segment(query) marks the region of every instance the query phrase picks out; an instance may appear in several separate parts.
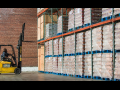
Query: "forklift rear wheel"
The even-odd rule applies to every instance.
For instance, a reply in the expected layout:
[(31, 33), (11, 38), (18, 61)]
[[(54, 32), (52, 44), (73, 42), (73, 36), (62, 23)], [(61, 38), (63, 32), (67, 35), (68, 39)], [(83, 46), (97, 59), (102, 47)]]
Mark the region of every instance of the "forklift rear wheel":
[(20, 69), (18, 68), (15, 69), (15, 74), (20, 74)]

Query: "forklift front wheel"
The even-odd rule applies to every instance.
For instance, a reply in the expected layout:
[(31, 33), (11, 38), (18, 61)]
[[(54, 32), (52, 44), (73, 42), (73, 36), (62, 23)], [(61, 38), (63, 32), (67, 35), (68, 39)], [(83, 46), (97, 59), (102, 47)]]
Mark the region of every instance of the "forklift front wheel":
[(16, 73), (14, 74), (20, 74), (20, 69), (18, 68), (16, 68), (14, 72)]

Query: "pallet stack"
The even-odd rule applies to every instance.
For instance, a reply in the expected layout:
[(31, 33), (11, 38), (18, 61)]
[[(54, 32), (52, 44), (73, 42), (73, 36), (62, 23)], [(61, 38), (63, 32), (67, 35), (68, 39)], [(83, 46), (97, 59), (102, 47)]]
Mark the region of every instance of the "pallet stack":
[(75, 39), (74, 35), (69, 35), (71, 36), (66, 36), (65, 39), (65, 54), (74, 54), (75, 52), (75, 47), (74, 49), (75, 45)]
[[(64, 17), (60, 16), (58, 19), (58, 20), (57, 33), (62, 33), (62, 23), (63, 25), (63, 33), (66, 33), (68, 29), (68, 16), (62, 16)], [(63, 19), (63, 24), (62, 21), (62, 17)]]
[[(57, 24), (53, 23), (55, 24), (48, 23), (47, 25), (46, 23), (46, 32), (45, 30), (46, 34), (45, 37), (46, 39), (52, 37), (52, 28), (53, 30), (53, 37), (56, 36), (57, 32)], [(53, 25), (53, 29), (52, 27)]]
[(53, 72), (53, 57), (48, 57), (50, 58), (45, 58), (45, 71), (49, 72)]
[(59, 44), (59, 40), (57, 39), (56, 38), (53, 42), (54, 46), (53, 44), (54, 50), (53, 48), (54, 52), (54, 55), (58, 55), (59, 46), (58, 42)]
[(70, 51), (68, 52), (74, 54), (75, 52), (75, 36), (73, 35), (72, 34), (69, 38), (69, 49)]
[(62, 38), (59, 39), (59, 45), (58, 43), (59, 50), (58, 48), (59, 52), (58, 50), (59, 53), (57, 54), (62, 55)]
[(114, 15), (115, 15), (120, 13), (120, 8), (114, 8)]
[(75, 56), (69, 56), (69, 74), (74, 75), (75, 75)]
[(49, 43), (49, 55), (52, 55), (52, 40), (50, 40)]
[(99, 50), (101, 51), (102, 49), (102, 38), (103, 32), (102, 31), (102, 27), (96, 27), (98, 28), (94, 28), (92, 31), (92, 51)]
[(120, 53), (116, 53), (115, 57), (116, 57), (115, 61), (115, 65), (114, 78), (116, 79), (120, 79)]
[(71, 36), (66, 36), (65, 39), (65, 54), (68, 54), (70, 50), (69, 51), (70, 47), (69, 49), (70, 44), (69, 46), (70, 42), (69, 43), (70, 39), (69, 41), (70, 37)]
[(102, 18), (107, 17), (112, 15), (112, 8), (102, 8)]
[(58, 72), (58, 57), (53, 57), (52, 66), (53, 72)]
[[(50, 35), (51, 35), (52, 32), (49, 31), (49, 29), (51, 30), (51, 23), (52, 23), (51, 17), (49, 15), (41, 15), (40, 17), (38, 17), (38, 40), (43, 39), (44, 38), (44, 29), (45, 29), (45, 40), (46, 38), (49, 38)], [(57, 21), (57, 15), (53, 15), (53, 19), (54, 21)], [(54, 26), (57, 26), (53, 24), (53, 26), (54, 28), (53, 29), (57, 27), (54, 27)], [(46, 25), (47, 25), (47, 31), (46, 31)], [(44, 27), (45, 26), (45, 27)], [(55, 31), (55, 30), (54, 30)], [(57, 32), (57, 31), (56, 31)], [(47, 33), (46, 32), (47, 32)], [(46, 35), (47, 34), (47, 35)]]
[(83, 70), (84, 64), (84, 55), (77, 55), (76, 58), (76, 75), (81, 75), (81, 77), (84, 73), (84, 68)]
[(85, 52), (90, 51), (91, 51), (91, 31), (89, 30), (85, 32)]
[(65, 74), (69, 74), (69, 56), (65, 56), (64, 58), (63, 69), (63, 73)]
[(48, 65), (48, 70), (49, 72), (53, 72), (53, 61), (52, 63), (53, 57), (49, 57), (48, 60), (49, 64)]
[[(91, 54), (86, 54), (84, 57), (84, 75), (87, 76), (87, 75), (91, 76)], [(85, 32), (85, 52), (91, 51), (91, 31), (89, 30)]]
[(74, 28), (74, 20), (75, 22), (74, 15), (74, 9), (73, 9), (67, 14), (69, 15), (68, 18), (68, 30)]
[(85, 44), (85, 33), (83, 32), (79, 33), (77, 33), (76, 38), (76, 52), (84, 52)]
[(103, 28), (103, 50), (112, 50), (113, 48), (113, 37), (112, 28), (112, 24), (108, 24), (110, 25), (104, 25)]
[(116, 23), (115, 28), (115, 49), (118, 50), (120, 49), (120, 42), (119, 44), (120, 40), (120, 22), (118, 23)]
[(49, 55), (49, 42), (45, 42), (45, 56), (48, 55)]
[(37, 14), (38, 13), (44, 10), (46, 8), (38, 8), (37, 10)]
[(62, 57), (58, 57), (58, 73), (63, 73), (62, 64)]
[[(63, 73), (62, 64), (62, 57), (58, 57), (58, 73)], [(58, 51), (58, 55), (62, 55), (62, 38), (60, 38), (58, 44), (59, 42), (58, 47), (59, 47)], [(64, 41), (64, 40), (63, 39), (63, 41)], [(64, 44), (63, 45), (64, 47)]]
[(87, 76), (91, 76), (92, 75), (91, 71), (92, 73), (91, 64), (92, 66), (91, 61), (91, 54), (86, 54), (84, 57), (84, 75)]
[[(110, 78), (112, 78), (112, 53), (103, 53), (102, 56), (102, 69), (101, 73), (102, 73), (101, 77)], [(113, 37), (112, 28), (112, 24), (107, 25), (103, 26), (103, 50), (112, 50), (113, 48)]]
[(86, 24), (91, 23), (90, 19), (91, 17), (89, 16), (92, 16), (92, 23), (96, 23), (100, 21), (102, 14), (102, 8), (92, 8), (91, 12), (93, 13), (91, 15), (90, 12), (90, 8), (85, 8), (84, 11), (84, 24)]
[(84, 23), (84, 17), (83, 19), (84, 15), (83, 17), (84, 13), (84, 8), (75, 8), (75, 27), (82, 26)]
[(49, 61), (48, 63), (48, 58), (45, 58), (45, 71), (48, 71), (48, 65)]
[(101, 77), (102, 72), (101, 74), (102, 68), (102, 53), (97, 53), (99, 54), (93, 54), (93, 75), (94, 77), (98, 76)]
[(66, 74), (76, 75), (75, 74), (75, 56), (66, 56), (65, 55), (64, 60), (63, 73)]
[[(120, 40), (120, 22), (118, 22), (117, 24), (116, 22), (115, 29), (115, 50), (120, 50), (120, 42), (119, 44)], [(115, 78), (118, 79), (120, 79), (120, 68), (119, 70), (120, 66), (120, 53), (116, 53), (115, 58), (115, 71), (114, 75), (115, 73)]]
[(101, 77), (104, 78), (110, 78), (111, 80), (112, 76), (112, 59), (113, 61), (112, 53), (103, 53), (102, 56), (102, 64)]

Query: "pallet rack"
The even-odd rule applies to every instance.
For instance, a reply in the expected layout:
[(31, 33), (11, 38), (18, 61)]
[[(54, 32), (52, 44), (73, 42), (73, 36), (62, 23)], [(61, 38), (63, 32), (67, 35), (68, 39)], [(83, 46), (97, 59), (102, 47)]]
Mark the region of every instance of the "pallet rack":
[[(52, 40), (52, 48), (53, 48), (53, 44), (53, 40), (57, 38), (62, 38), (62, 47), (63, 45), (63, 39), (64, 37), (69, 35), (74, 34), (75, 37), (76, 35), (76, 33), (81, 32), (83, 32), (89, 29), (91, 30), (91, 53), (92, 51), (91, 58), (91, 65), (92, 63), (91, 67), (92, 71), (91, 69), (92, 73), (91, 71), (92, 74), (90, 78), (93, 79), (94, 79), (93, 74), (93, 58), (92, 43), (92, 29), (95, 27), (101, 26), (107, 24), (112, 23), (113, 29), (113, 53), (112, 51), (113, 57), (113, 66), (112, 71), (113, 69), (112, 77), (113, 75), (112, 79), (114, 82), (114, 78), (115, 64), (115, 52), (116, 54), (115, 49), (115, 34), (114, 36), (115, 30), (114, 32), (115, 28), (115, 22), (119, 21), (120, 19), (120, 17), (113, 17), (115, 16), (114, 13), (114, 8), (112, 8), (112, 18), (111, 18), (108, 20), (102, 21), (101, 23), (101, 21), (97, 23), (93, 24), (92, 23), (92, 16), (91, 19), (91, 24), (88, 26), (81, 28), (76, 28), (74, 24), (74, 28), (73, 31), (65, 33), (63, 33), (63, 25), (62, 26), (62, 34), (57, 36), (52, 37), (47, 39), (45, 39), (45, 23), (44, 26), (44, 39), (46, 40), (40, 40), (38, 43), (38, 45), (43, 44), (43, 42), (45, 47), (45, 42), (50, 41), (48, 40)], [(63, 13), (67, 15), (68, 13), (71, 9), (76, 9), (74, 8), (70, 8), (66, 9), (66, 13), (63, 12), (63, 8), (45, 8), (42, 12), (38, 13), (37, 17), (38, 17), (43, 14), (43, 15), (47, 14), (51, 17), (52, 25), (54, 21), (53, 20), (53, 14), (57, 14), (57, 19), (58, 17), (58, 12), (60, 15), (60, 9), (61, 11), (61, 16), (63, 16)], [(62, 69), (63, 67), (63, 63), (64, 57), (63, 46), (62, 48)], [(75, 66), (76, 64), (76, 54), (77, 56), (76, 51), (76, 44), (75, 47)], [(52, 50), (52, 56), (54, 56), (54, 54), (53, 49)], [(63, 19), (62, 18), (62, 23), (63, 23)], [(44, 57), (45, 59), (45, 55), (44, 53)], [(75, 14), (74, 17), (75, 19)], [(75, 40), (76, 42), (76, 37)], [(44, 51), (45, 53), (45, 48)], [(43, 72), (45, 71), (40, 71)], [(106, 78), (105, 80), (107, 80)], [(44, 19), (45, 21), (45, 18)]]

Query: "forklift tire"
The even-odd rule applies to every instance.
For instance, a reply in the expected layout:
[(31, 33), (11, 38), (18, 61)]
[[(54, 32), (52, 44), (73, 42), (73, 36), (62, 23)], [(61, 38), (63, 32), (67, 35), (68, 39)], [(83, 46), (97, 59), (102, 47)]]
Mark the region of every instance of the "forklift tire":
[(16, 74), (20, 74), (20, 69), (18, 68), (16, 68), (14, 72)]

